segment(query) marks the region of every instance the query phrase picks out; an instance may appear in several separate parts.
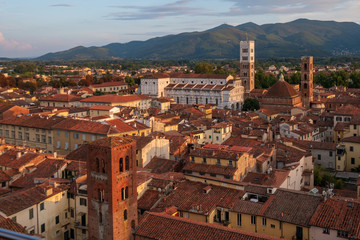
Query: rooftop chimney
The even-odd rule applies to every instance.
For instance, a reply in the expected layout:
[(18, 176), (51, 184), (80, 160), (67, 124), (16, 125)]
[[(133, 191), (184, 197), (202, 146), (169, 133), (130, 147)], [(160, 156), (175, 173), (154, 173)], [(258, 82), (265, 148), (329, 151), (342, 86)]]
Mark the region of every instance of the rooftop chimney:
[(53, 156), (55, 158), (57, 158), (57, 153), (58, 152), (54, 151)]
[(18, 151), (20, 152), (17, 152), (16, 157), (16, 159), (18, 159), (22, 156), (22, 152)]

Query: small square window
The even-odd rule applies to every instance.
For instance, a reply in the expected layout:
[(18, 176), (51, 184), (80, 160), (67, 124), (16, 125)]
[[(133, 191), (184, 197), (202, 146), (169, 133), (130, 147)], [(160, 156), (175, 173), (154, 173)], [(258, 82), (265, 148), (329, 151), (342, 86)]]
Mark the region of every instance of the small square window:
[(44, 202), (40, 203), (40, 211), (44, 210), (45, 208)]

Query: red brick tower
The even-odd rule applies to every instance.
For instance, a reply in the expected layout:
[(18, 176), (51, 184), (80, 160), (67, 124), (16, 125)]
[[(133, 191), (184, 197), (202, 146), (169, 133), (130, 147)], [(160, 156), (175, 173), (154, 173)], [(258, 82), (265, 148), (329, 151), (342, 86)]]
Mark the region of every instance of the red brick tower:
[(88, 201), (88, 234), (90, 240), (106, 239), (123, 240), (131, 238), (132, 231), (137, 225), (137, 195), (136, 172), (136, 148), (135, 141), (127, 138), (113, 137), (108, 137), (88, 144), (87, 161), (87, 170), (88, 174), (87, 179)]
[(301, 60), (301, 93), (303, 105), (303, 107), (308, 108), (310, 108), (310, 104), (313, 100), (313, 57), (302, 57)]

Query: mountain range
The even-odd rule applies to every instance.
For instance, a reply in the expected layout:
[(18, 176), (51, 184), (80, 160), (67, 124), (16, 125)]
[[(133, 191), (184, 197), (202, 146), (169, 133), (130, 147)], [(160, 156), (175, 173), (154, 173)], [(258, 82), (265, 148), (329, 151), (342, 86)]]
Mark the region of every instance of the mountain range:
[(224, 24), (208, 30), (200, 32), (189, 32), (152, 38), (145, 41), (133, 41), (126, 43), (113, 43), (99, 47), (86, 47), (80, 46), (64, 51), (45, 54), (35, 60), (75, 60), (124, 59), (237, 59), (239, 56), (239, 40), (255, 40), (255, 52), (257, 58), (268, 58), (291, 57), (295, 58), (306, 55), (311, 55), (317, 57), (327, 57), (341, 55), (349, 55), (360, 56), (360, 25), (353, 22), (320, 21), (316, 20), (299, 19), (291, 22), (259, 25), (251, 22), (236, 26)]

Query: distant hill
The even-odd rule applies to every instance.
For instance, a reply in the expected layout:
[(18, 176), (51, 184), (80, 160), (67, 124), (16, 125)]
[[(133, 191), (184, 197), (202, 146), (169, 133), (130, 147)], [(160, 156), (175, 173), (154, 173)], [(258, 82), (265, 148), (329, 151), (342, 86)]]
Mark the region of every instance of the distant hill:
[(299, 19), (291, 22), (259, 25), (250, 22), (237, 26), (233, 26), (224, 24), (214, 28), (201, 32), (192, 32), (153, 38), (145, 41), (133, 41), (126, 43), (113, 43), (100, 47), (84, 47), (80, 46), (65, 51), (53, 53), (49, 53), (36, 59), (39, 60), (82, 60), (123, 58), (134, 59), (235, 59), (239, 57), (239, 41), (248, 39), (256, 41), (256, 57), (261, 58), (284, 57), (298, 57), (306, 55), (310, 55), (320, 57), (324, 57), (340, 55), (349, 55), (360, 56), (360, 25), (352, 22), (319, 21), (315, 20)]

